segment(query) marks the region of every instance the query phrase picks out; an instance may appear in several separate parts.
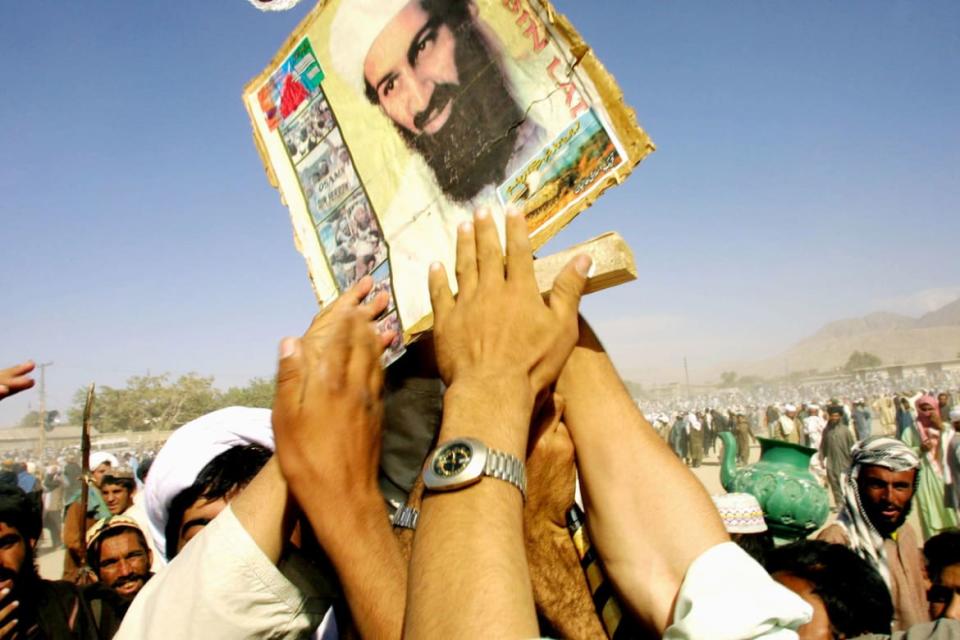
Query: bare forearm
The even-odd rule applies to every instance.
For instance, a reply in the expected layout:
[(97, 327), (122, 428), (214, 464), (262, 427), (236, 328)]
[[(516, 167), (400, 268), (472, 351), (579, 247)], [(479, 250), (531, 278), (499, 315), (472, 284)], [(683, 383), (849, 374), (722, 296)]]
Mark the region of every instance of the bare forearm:
[(328, 518), (337, 513), (338, 529), (335, 538), (320, 541), (337, 573), (360, 636), (366, 638), (398, 639), (402, 636), (406, 598), (407, 571), (396, 539), (390, 526), (382, 500), (378, 494), (373, 494), (360, 505), (355, 503), (338, 508), (320, 508), (316, 503), (303, 509), (315, 530), (320, 528), (317, 518)]
[(279, 562), (284, 545), (290, 536), (292, 525), (290, 514), (291, 509), (288, 486), (282, 474), (278, 461), (274, 455), (248, 485), (231, 503), (232, 509), (238, 520), (264, 554), (275, 564)]
[[(523, 501), (520, 492), (508, 483), (493, 479), (483, 479), (478, 484), (459, 491), (425, 494), (411, 561), (406, 632), (410, 638), (457, 637), (529, 638), (537, 635), (538, 629), (523, 539)], [(492, 448), (523, 457), (531, 412), (524, 404), (489, 402), (475, 402), (474, 398), (461, 396), (452, 386), (446, 397), (440, 443), (462, 436), (477, 436)]]
[(597, 343), (590, 348), (576, 347), (558, 383), (558, 392), (566, 398), (565, 420), (575, 444), (591, 534), (609, 574), (636, 615), (661, 633), (669, 623), (675, 598), (690, 563), (705, 550), (728, 539), (715, 508), (700, 482), (689, 472), (647, 422), (624, 387), (612, 363)]

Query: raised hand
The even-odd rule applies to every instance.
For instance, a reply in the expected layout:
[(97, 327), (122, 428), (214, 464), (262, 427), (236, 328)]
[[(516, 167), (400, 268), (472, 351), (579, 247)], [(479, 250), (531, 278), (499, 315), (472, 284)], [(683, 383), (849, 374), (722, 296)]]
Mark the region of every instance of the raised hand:
[[(383, 293), (367, 305), (360, 303), (372, 287), (371, 278), (365, 278), (316, 317), (301, 339), (286, 338), (282, 342), (272, 420), (276, 439), (276, 452), (281, 468), (297, 501), (306, 505), (321, 496), (333, 514), (337, 505), (348, 505), (353, 498), (374, 499), (377, 495), (377, 473), (382, 432), (382, 395), (383, 375), (380, 359), (384, 346), (393, 335), (376, 336), (373, 321), (387, 304), (387, 294)], [(329, 532), (321, 525), (321, 530), (314, 531), (322, 544)], [(326, 519), (331, 529), (337, 526), (337, 519)]]
[(590, 265), (590, 257), (583, 255), (575, 257), (557, 277), (549, 302), (545, 303), (537, 288), (526, 222), (520, 213), (511, 213), (506, 220), (506, 262), (490, 212), (482, 211), (476, 215), (474, 224), (464, 223), (458, 228), (456, 274), (459, 291), (456, 298), (452, 295), (442, 264), (431, 264), (429, 285), (434, 314), (434, 330), (438, 368), (446, 384), (451, 385), (463, 379), (506, 381), (518, 383), (513, 393), (528, 394), (532, 399), (554, 382), (577, 340), (579, 303)]
[(34, 370), (36, 364), (31, 360), (10, 367), (5, 369), (0, 369), (0, 400), (30, 388), (34, 386), (35, 382), (28, 374)]

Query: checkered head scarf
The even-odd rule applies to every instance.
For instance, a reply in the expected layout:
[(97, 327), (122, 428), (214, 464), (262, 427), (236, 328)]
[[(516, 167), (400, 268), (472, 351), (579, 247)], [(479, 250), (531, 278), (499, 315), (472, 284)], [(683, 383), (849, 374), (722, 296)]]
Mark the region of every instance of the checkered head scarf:
[(920, 461), (917, 455), (904, 443), (894, 438), (881, 436), (875, 436), (859, 442), (853, 447), (851, 467), (843, 484), (844, 507), (838, 516), (837, 522), (845, 531), (850, 542), (850, 548), (877, 569), (889, 588), (891, 583), (888, 561), (883, 546), (884, 539), (875, 528), (865, 511), (861, 499), (857, 480), (863, 466), (878, 466), (897, 472), (919, 468)]

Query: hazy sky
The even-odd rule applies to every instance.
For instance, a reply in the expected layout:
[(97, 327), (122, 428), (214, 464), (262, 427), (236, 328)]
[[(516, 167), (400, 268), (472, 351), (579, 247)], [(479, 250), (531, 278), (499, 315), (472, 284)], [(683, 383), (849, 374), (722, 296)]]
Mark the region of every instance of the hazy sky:
[[(693, 376), (724, 360), (772, 355), (827, 321), (883, 309), (917, 314), (960, 293), (960, 37), (960, 4), (954, 0), (915, 2), (714, 2), (631, 0), (556, 0), (617, 79), (658, 148), (624, 185), (609, 192), (546, 247), (555, 250), (610, 229), (620, 231), (636, 251), (639, 281), (589, 298), (583, 306), (627, 376), (645, 382), (678, 380), (686, 354)], [(117, 386), (133, 374), (197, 371), (228, 387), (273, 372), (277, 340), (301, 332), (316, 308), (303, 261), (294, 248), (288, 214), (265, 177), (240, 98), (243, 85), (263, 68), (308, 8), (308, 1), (291, 13), (261, 14), (243, 0), (184, 2), (141, 0), (134, 2), (16, 2), (5, 6), (0, 24), (0, 195), (0, 366), (27, 358), (56, 362), (48, 371), (49, 405), (65, 410), (75, 389), (90, 381)], [(14, 423), (38, 400), (35, 389), (0, 404), (0, 425)]]

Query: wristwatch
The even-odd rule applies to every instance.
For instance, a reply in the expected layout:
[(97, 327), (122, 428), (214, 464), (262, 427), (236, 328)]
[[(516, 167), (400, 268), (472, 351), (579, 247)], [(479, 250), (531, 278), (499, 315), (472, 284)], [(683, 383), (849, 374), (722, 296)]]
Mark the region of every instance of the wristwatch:
[(429, 458), (423, 473), (425, 488), (436, 491), (446, 491), (459, 489), (478, 482), (484, 475), (503, 480), (517, 487), (525, 499), (526, 485), (525, 465), (520, 459), (510, 454), (490, 449), (480, 441), (474, 438), (459, 438), (448, 442), (438, 447)]

